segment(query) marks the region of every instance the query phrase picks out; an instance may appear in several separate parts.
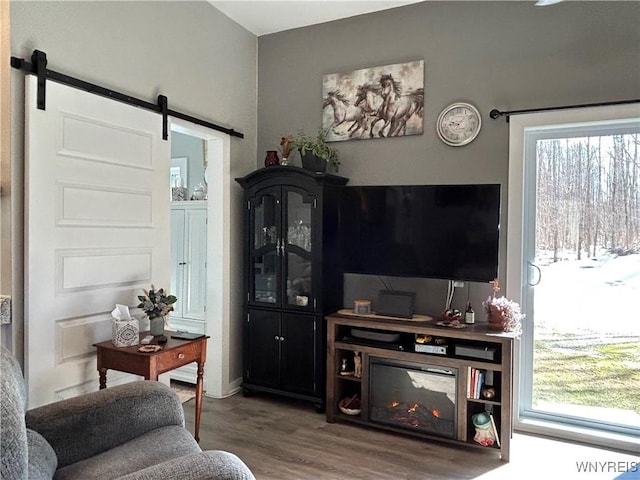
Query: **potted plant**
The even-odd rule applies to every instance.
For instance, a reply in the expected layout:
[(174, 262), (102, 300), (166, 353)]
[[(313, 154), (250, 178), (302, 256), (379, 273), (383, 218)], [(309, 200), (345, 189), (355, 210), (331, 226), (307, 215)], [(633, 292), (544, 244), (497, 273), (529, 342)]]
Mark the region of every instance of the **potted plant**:
[(150, 333), (155, 336), (162, 336), (169, 312), (174, 310), (173, 305), (178, 299), (173, 295), (169, 295), (167, 291), (162, 288), (157, 289), (152, 285), (148, 291), (143, 289), (144, 295), (139, 295), (138, 298), (141, 302), (137, 308), (142, 308), (147, 315), (150, 321)]
[(301, 156), (303, 168), (311, 170), (317, 173), (324, 173), (328, 167), (337, 172), (340, 164), (338, 156), (337, 150), (327, 144), (326, 139), (328, 129), (319, 128), (316, 137), (308, 135), (301, 131), (297, 135), (292, 144), (292, 148), (299, 150)]

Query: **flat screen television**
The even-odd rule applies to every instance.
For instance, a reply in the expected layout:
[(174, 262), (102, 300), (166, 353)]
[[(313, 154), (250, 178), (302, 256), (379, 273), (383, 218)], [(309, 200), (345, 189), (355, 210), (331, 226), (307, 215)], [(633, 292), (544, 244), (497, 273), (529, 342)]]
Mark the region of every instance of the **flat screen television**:
[(355, 186), (345, 187), (340, 210), (340, 227), (343, 257), (344, 272), (378, 275), (419, 277), (483, 282), (493, 280), (498, 275), (499, 224), (500, 220), (500, 184), (474, 184), (468, 185), (372, 186)]

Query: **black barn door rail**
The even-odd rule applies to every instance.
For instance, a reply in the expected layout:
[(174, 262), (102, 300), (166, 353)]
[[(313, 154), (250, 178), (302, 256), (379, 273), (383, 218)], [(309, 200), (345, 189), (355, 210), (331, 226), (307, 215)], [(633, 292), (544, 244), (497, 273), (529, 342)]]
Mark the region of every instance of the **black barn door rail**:
[(38, 79), (37, 104), (37, 109), (46, 110), (46, 83), (47, 79), (115, 100), (159, 113), (163, 118), (163, 139), (168, 140), (168, 116), (179, 118), (239, 138), (244, 138), (243, 134), (234, 130), (168, 108), (168, 98), (162, 94), (157, 97), (157, 104), (152, 103), (112, 90), (45, 68), (47, 64), (46, 53), (34, 49), (30, 63), (21, 58), (11, 57), (11, 66), (16, 69), (20, 69), (26, 73), (36, 75)]

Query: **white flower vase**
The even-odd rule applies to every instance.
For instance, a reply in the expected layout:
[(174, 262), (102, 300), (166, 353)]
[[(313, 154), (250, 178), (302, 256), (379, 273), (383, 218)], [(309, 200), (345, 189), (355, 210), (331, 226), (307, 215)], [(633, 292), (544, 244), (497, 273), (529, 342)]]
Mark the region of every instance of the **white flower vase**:
[(164, 317), (155, 317), (150, 319), (150, 334), (154, 336), (160, 336), (164, 335), (164, 331), (165, 321)]

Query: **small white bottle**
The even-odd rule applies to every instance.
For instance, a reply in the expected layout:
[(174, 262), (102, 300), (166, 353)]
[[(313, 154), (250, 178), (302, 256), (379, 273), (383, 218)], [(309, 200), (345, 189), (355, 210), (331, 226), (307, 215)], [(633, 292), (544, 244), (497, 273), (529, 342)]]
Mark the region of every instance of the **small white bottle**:
[(475, 315), (470, 302), (468, 302), (467, 308), (465, 312), (465, 323), (467, 324), (471, 324), (475, 323)]

